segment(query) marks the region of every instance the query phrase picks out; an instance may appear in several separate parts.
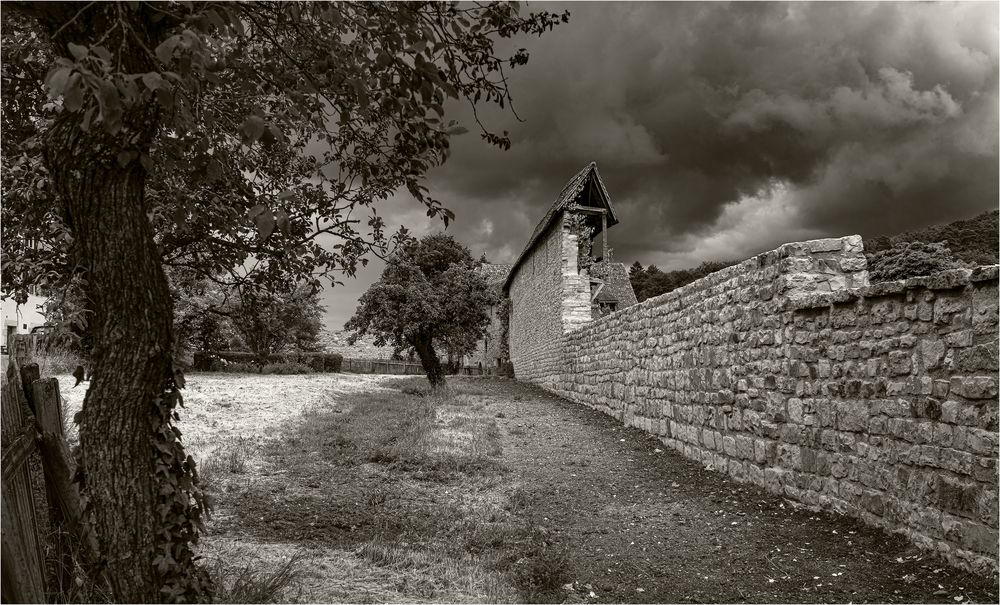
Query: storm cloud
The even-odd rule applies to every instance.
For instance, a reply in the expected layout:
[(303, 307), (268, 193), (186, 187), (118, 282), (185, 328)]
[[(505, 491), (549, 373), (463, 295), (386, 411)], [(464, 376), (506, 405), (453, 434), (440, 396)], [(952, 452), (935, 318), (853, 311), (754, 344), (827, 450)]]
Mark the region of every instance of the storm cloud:
[[(527, 9), (570, 10), (571, 21), (540, 38), (517, 40), (503, 48), (527, 47), (532, 55), (528, 65), (513, 72), (509, 82), (521, 122), (502, 110), (479, 111), (490, 128), (511, 131), (513, 148), (505, 152), (489, 147), (472, 132), (454, 139), (452, 159), (429, 175), (428, 186), (458, 217), (448, 232), (493, 261), (511, 261), (566, 180), (587, 163), (596, 160), (622, 222), (608, 232), (617, 260), (679, 269), (708, 260), (739, 259), (787, 241), (847, 233), (888, 234), (971, 216), (998, 206), (998, 5), (994, 3), (683, 3), (587, 3), (529, 4)], [(405, 224), (419, 234), (441, 229), (402, 195), (379, 210), (393, 224)], [(330, 298), (332, 323), (342, 324), (354, 307), (348, 302), (378, 275), (374, 274)], [(455, 105), (455, 116), (467, 126), (475, 126), (469, 108)]]

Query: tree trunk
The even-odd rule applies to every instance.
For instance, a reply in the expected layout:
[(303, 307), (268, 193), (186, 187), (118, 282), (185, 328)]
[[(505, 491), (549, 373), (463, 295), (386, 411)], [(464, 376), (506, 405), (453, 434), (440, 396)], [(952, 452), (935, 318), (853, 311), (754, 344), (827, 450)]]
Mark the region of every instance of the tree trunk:
[[(157, 602), (162, 600), (153, 564), (155, 554), (153, 429), (150, 418), (157, 398), (162, 396), (171, 363), (172, 337), (172, 302), (145, 210), (144, 197), (145, 174), (135, 161), (125, 170), (116, 164), (115, 149), (104, 132), (85, 133), (79, 128), (77, 115), (64, 113), (47, 137), (46, 161), (72, 230), (78, 262), (86, 268), (87, 292), (94, 315), (91, 320), (93, 377), (83, 405), (80, 435), (86, 499), (116, 600), (135, 602)], [(142, 138), (148, 143), (152, 134), (146, 125)]]
[(432, 390), (436, 390), (446, 385), (446, 382), (442, 366), (433, 347), (432, 338), (420, 337), (415, 340), (414, 345)]
[[(63, 113), (45, 137), (45, 159), (73, 236), (74, 253), (86, 273), (86, 291), (93, 314), (91, 321), (93, 377), (83, 405), (80, 427), (82, 484), (88, 515), (95, 529), (105, 574), (118, 602), (155, 602), (192, 596), (185, 578), (198, 577), (189, 544), (197, 541), (197, 534), (173, 519), (191, 517), (188, 496), (198, 490), (183, 483), (181, 475), (195, 473), (169, 423), (177, 395), (172, 372), (172, 300), (146, 211), (144, 192), (146, 174), (137, 158), (123, 168), (116, 159), (122, 148), (148, 154), (159, 117), (152, 104), (126, 112), (121, 135), (111, 136), (97, 124), (85, 133), (79, 126), (80, 114)], [(160, 490), (170, 483), (169, 496)]]
[[(123, 109), (120, 132), (110, 134), (104, 121), (95, 119), (86, 132), (81, 127), (83, 112), (62, 111), (44, 135), (44, 159), (65, 218), (73, 237), (72, 252), (84, 274), (92, 342), (92, 380), (83, 405), (80, 425), (82, 490), (86, 514), (95, 531), (102, 564), (116, 601), (142, 603), (204, 596), (204, 585), (190, 579), (203, 577), (194, 566), (190, 546), (199, 536), (185, 521), (200, 522), (201, 503), (192, 461), (187, 461), (170, 421), (178, 396), (172, 372), (172, 301), (144, 201), (146, 174), (138, 158), (148, 153), (160, 124), (159, 106), (151, 99)], [(81, 8), (70, 3), (17, 4), (49, 31), (57, 53), (70, 57), (69, 44), (102, 44), (117, 51), (124, 73), (144, 73), (156, 69), (145, 47), (156, 47), (158, 40), (174, 24), (151, 22), (149, 11), (141, 5), (125, 11), (115, 3), (93, 3)], [(124, 168), (117, 159), (122, 151), (134, 152)]]

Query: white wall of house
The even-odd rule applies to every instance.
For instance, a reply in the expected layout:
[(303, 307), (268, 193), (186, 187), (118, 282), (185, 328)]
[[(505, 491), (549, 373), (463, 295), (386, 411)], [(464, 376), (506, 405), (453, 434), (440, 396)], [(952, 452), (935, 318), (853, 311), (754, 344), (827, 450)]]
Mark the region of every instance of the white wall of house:
[(46, 299), (39, 296), (29, 295), (28, 300), (25, 304), (17, 305), (14, 300), (9, 298), (2, 301), (2, 314), (0, 318), (3, 328), (3, 345), (6, 346), (8, 334), (27, 334), (35, 327), (45, 325), (45, 319), (42, 313), (42, 306)]

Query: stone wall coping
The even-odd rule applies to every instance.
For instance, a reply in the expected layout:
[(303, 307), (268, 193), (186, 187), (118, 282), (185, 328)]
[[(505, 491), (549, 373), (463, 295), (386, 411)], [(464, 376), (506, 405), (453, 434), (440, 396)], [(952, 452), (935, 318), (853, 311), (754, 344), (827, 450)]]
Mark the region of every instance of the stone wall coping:
[(920, 289), (933, 291), (957, 289), (979, 282), (997, 282), (1000, 274), (1000, 265), (986, 265), (970, 269), (955, 269), (943, 271), (929, 276), (915, 277), (903, 280), (877, 283), (867, 286), (840, 291), (791, 295), (785, 299), (783, 309), (791, 311), (830, 306), (834, 304), (845, 303), (864, 298), (874, 298), (901, 294), (907, 291)]
[(669, 292), (645, 300), (635, 305), (623, 308), (571, 330), (570, 333), (586, 329), (593, 329), (598, 325), (622, 314), (637, 312), (641, 309), (649, 309), (680, 300), (684, 297), (710, 288), (718, 284), (738, 276), (758, 271), (766, 267), (775, 265), (785, 258), (820, 252), (844, 250), (860, 252), (863, 248), (861, 235), (847, 235), (847, 236), (786, 243), (772, 250), (763, 252), (731, 266), (719, 270)]

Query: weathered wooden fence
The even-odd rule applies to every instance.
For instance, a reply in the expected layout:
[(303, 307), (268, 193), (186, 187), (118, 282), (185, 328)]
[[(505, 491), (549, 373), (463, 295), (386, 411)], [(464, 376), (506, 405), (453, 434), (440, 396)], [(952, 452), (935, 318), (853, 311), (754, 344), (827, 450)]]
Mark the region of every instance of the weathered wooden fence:
[[(342, 361), (341, 372), (372, 374), (415, 375), (424, 375), (424, 370), (421, 364), (417, 362), (390, 360), (360, 359), (353, 358), (344, 358)], [(468, 375), (479, 375), (483, 373), (481, 368), (474, 366), (467, 366), (460, 369), (459, 374)]]
[(36, 430), (33, 415), (28, 410), (20, 376), (16, 373), (16, 364), (12, 361), (8, 367), (14, 375), (8, 374), (7, 384), (3, 388), (0, 403), (0, 439), (2, 443), (2, 484), (0, 488), (2, 503), (2, 572), (2, 598), (4, 602), (44, 602), (46, 585), (43, 546), (36, 514), (35, 495), (41, 486), (37, 485), (37, 451)]
[(359, 359), (352, 358), (343, 358), (341, 369), (344, 372), (371, 374), (421, 375), (424, 373), (421, 364), (412, 362), (389, 360)]
[[(71, 554), (70, 535), (75, 535), (89, 556), (95, 546), (92, 536), (86, 534), (81, 520), (81, 506), (76, 486), (72, 483), (73, 467), (65, 437), (65, 426), (58, 382), (55, 378), (40, 379), (38, 365), (31, 361), (40, 339), (25, 335), (13, 337), (8, 349), (12, 352), (6, 372), (7, 382), (0, 393), (0, 458), (2, 462), (2, 541), (2, 602), (40, 603), (53, 601), (72, 582), (73, 558)], [(49, 549), (52, 573), (46, 573), (46, 544)]]

